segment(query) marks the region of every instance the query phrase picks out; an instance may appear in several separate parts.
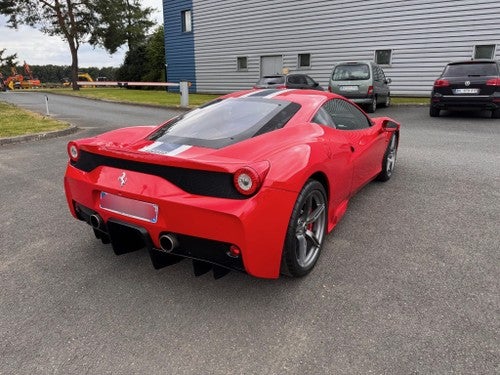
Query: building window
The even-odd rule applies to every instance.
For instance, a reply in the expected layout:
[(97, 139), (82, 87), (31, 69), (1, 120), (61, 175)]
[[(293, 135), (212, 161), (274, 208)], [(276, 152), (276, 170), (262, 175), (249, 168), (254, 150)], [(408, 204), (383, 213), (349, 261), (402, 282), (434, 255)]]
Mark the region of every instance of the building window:
[(391, 64), (392, 50), (388, 49), (386, 50), (375, 50), (375, 62), (380, 65), (389, 65)]
[(192, 17), (191, 10), (185, 10), (181, 12), (182, 28), (182, 32), (192, 32)]
[(240, 71), (247, 71), (247, 57), (243, 56), (244, 57), (237, 57), (237, 70)]
[(307, 54), (299, 54), (298, 57), (298, 68), (310, 68), (311, 66), (311, 56), (308, 52)]
[(476, 59), (493, 59), (495, 54), (495, 45), (476, 45), (474, 48), (474, 54), (473, 58)]

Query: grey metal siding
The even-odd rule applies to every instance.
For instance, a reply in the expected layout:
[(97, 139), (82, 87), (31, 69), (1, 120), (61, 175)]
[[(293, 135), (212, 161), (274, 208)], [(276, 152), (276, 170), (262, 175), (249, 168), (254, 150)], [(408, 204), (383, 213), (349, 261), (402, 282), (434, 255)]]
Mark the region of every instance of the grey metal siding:
[[(382, 66), (387, 76), (393, 79), (391, 87), (393, 94), (414, 95), (428, 95), (435, 79), (449, 61), (472, 58), (474, 44), (497, 44), (496, 57), (500, 56), (499, 0), (462, 0), (446, 1), (414, 0), (396, 1), (392, 0), (330, 1), (304, 0), (300, 1), (280, 0), (269, 1), (213, 0), (193, 0), (195, 29), (195, 45), (197, 88), (199, 92), (227, 92), (251, 87), (260, 77), (260, 57), (267, 55), (283, 55), (283, 67), (297, 72), (298, 53), (311, 53), (311, 67), (303, 70), (326, 87), (333, 62), (345, 60), (373, 60), (375, 49), (389, 49), (393, 50), (391, 66)], [(237, 71), (236, 58), (245, 55), (248, 59), (248, 70)]]

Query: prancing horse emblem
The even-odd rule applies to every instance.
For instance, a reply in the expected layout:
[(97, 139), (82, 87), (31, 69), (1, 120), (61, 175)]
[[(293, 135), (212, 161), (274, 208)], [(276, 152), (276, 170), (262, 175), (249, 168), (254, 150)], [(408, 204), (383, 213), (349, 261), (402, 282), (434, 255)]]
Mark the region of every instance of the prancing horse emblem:
[(123, 171), (122, 176), (121, 174), (118, 178), (119, 183), (120, 181), (120, 186), (122, 187), (126, 184), (127, 180), (126, 173), (124, 172)]

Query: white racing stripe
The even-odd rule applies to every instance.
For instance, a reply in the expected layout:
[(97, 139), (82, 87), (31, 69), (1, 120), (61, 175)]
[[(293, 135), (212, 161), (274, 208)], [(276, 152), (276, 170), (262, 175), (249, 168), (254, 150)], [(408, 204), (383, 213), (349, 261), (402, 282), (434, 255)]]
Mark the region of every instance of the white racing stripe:
[(193, 147), (189, 145), (179, 145), (171, 144), (160, 142), (155, 142), (139, 150), (143, 152), (148, 152), (156, 154), (160, 154), (164, 155), (173, 156), (177, 155)]
[(283, 90), (279, 90), (269, 95), (263, 97), (269, 99), (282, 94), (288, 92), (297, 90), (295, 89), (285, 89)]

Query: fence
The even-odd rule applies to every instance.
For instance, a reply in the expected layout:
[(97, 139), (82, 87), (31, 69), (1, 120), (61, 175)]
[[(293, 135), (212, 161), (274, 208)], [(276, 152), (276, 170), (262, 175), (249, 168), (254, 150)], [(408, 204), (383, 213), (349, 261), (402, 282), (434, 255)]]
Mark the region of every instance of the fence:
[(184, 81), (179, 82), (181, 83), (159, 82), (137, 82), (103, 81), (77, 81), (78, 86), (106, 86), (129, 87), (145, 86), (152, 87), (180, 87), (180, 105), (183, 107), (187, 107), (189, 104), (189, 90), (190, 82)]

